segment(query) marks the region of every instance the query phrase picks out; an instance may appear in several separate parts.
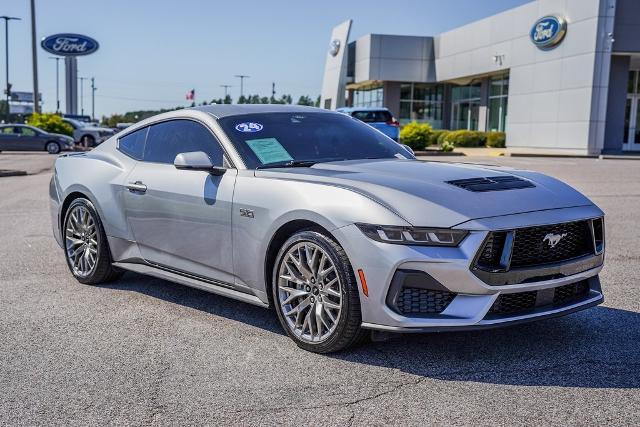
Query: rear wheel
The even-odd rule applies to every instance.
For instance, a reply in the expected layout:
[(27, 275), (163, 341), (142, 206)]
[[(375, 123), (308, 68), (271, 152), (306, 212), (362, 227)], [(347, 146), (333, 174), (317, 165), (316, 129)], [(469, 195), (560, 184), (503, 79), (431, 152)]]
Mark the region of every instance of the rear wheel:
[(345, 252), (333, 239), (315, 231), (300, 231), (287, 240), (279, 252), (273, 274), (273, 299), (280, 322), (287, 333), (299, 347), (312, 352), (325, 353), (339, 351), (363, 340), (366, 334), (361, 328), (361, 312), (357, 284), (351, 265)]
[(60, 146), (58, 143), (54, 142), (48, 142), (45, 147), (46, 151), (50, 154), (58, 154), (61, 150)]
[(97, 284), (114, 280), (121, 276), (121, 272), (113, 267), (109, 248), (105, 233), (99, 217), (93, 205), (88, 199), (78, 198), (73, 201), (66, 212), (63, 231), (64, 239), (65, 256), (67, 264), (73, 275), (80, 282), (86, 284)]

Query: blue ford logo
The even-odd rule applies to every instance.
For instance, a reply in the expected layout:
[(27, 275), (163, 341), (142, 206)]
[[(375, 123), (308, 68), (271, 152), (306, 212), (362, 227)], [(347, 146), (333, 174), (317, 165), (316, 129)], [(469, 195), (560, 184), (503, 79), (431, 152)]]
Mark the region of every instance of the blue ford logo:
[(41, 42), (42, 48), (48, 52), (60, 56), (76, 56), (87, 55), (95, 52), (100, 47), (97, 41), (89, 37), (82, 35), (65, 33), (63, 34), (57, 34), (43, 38)]
[(530, 37), (533, 43), (539, 48), (544, 50), (553, 48), (561, 42), (565, 35), (567, 30), (567, 23), (562, 17), (551, 15), (538, 19), (532, 28), (530, 33)]

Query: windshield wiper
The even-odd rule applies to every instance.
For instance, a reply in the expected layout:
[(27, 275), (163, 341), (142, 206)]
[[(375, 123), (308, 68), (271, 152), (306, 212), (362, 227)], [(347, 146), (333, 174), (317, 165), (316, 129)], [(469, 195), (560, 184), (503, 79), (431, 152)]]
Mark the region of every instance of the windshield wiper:
[(254, 169), (282, 168), (295, 167), (311, 167), (317, 163), (330, 162), (332, 161), (345, 160), (341, 158), (334, 158), (332, 159), (305, 160), (293, 160), (285, 162), (272, 163), (258, 166)]

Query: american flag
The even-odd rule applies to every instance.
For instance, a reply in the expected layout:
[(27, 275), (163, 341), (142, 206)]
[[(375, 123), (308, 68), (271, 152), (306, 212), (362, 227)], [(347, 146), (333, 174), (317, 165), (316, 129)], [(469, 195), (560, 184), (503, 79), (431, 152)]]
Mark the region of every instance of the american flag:
[(192, 89), (186, 93), (186, 100), (194, 100), (195, 98), (195, 89)]

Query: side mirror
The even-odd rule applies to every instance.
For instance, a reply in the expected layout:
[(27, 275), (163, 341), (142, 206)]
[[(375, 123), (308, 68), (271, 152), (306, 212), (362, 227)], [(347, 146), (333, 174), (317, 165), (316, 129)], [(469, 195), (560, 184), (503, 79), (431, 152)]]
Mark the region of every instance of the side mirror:
[(401, 145), (409, 152), (413, 155), (415, 156), (415, 153), (413, 149), (409, 146), (405, 144), (399, 144)]
[(205, 171), (215, 176), (221, 176), (226, 172), (226, 168), (213, 165), (208, 155), (201, 151), (196, 152), (191, 152), (181, 153), (177, 155), (174, 161), (174, 165), (176, 169)]

